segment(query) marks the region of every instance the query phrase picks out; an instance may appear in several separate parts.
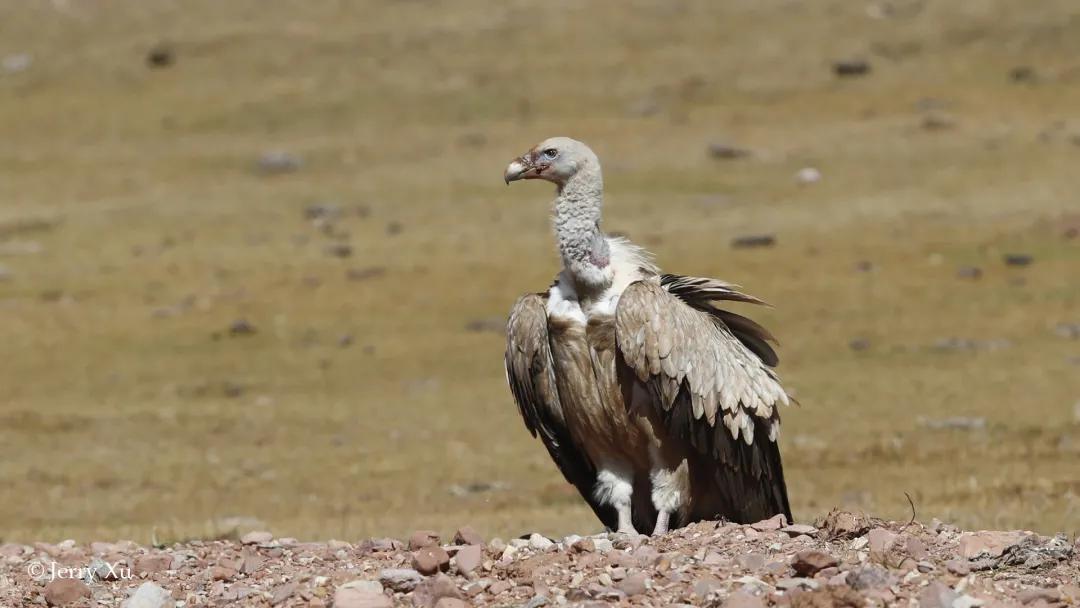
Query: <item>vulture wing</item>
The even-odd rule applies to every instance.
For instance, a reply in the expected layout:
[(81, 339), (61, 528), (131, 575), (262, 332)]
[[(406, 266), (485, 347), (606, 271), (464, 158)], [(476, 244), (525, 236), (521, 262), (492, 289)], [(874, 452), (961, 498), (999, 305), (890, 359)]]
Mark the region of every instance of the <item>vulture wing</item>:
[(539, 436), (566, 480), (576, 487), (605, 526), (615, 530), (618, 517), (613, 509), (597, 502), (592, 493), (597, 477), (596, 469), (570, 435), (567, 428), (557, 388), (547, 326), (546, 297), (536, 294), (528, 294), (518, 300), (510, 314), (507, 330), (507, 346), (505, 356), (505, 365), (508, 382), (526, 426), (534, 437)]
[(778, 358), (768, 342), (774, 339), (764, 328), (747, 318), (715, 308), (711, 303), (718, 300), (763, 303), (727, 284), (711, 279), (664, 275), (659, 280), (643, 280), (630, 284), (620, 297), (616, 312), (616, 338), (625, 390), (636, 382), (644, 387), (651, 398), (651, 411), (665, 426), (670, 437), (689, 445), (693, 485), (707, 488), (708, 496), (698, 495), (702, 490), (694, 489), (693, 504), (707, 505), (705, 513), (694, 507), (693, 519), (721, 517), (749, 524), (782, 512), (792, 521), (776, 437), (779, 429), (778, 406), (790, 400), (771, 368)]

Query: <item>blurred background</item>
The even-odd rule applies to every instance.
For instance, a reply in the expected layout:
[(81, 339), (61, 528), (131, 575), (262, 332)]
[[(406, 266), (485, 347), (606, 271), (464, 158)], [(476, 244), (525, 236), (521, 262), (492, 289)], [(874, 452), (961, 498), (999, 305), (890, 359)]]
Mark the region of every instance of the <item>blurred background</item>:
[(785, 411), (783, 450), (796, 518), (809, 521), (840, 505), (899, 520), (910, 516), (909, 493), (921, 519), (940, 518), (965, 527), (1080, 531), (1080, 4), (1073, 0), (832, 0), (436, 1), (0, 0), (0, 488), (0, 535), (5, 540), (176, 540), (266, 527), (281, 537), (354, 539), (470, 524), (487, 535), (594, 531), (595, 519), (524, 428), (505, 385), (502, 361), (504, 318), (518, 294), (545, 289), (559, 266), (547, 221), (552, 190), (545, 184), (502, 185), (506, 163), (548, 135), (570, 135), (590, 143), (604, 163), (607, 190), (605, 226), (649, 247), (667, 271), (729, 279), (776, 307), (745, 310), (781, 338), (781, 375), (803, 405)]

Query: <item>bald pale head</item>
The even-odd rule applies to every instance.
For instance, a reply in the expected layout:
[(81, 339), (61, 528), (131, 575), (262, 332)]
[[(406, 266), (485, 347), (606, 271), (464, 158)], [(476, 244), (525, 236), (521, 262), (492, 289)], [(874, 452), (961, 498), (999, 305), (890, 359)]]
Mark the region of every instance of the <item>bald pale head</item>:
[(561, 187), (577, 174), (584, 171), (599, 171), (599, 162), (596, 156), (588, 146), (581, 142), (567, 137), (552, 137), (536, 145), (528, 152), (511, 162), (504, 173), (505, 183), (522, 179), (541, 179), (552, 182)]

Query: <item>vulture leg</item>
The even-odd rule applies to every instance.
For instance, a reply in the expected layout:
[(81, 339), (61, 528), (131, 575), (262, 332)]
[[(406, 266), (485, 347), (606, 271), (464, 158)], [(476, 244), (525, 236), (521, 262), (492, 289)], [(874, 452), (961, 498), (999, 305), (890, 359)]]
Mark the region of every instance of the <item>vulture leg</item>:
[(636, 535), (638, 534), (632, 523), (632, 516), (631, 501), (633, 493), (632, 474), (629, 467), (611, 465), (602, 467), (597, 477), (597, 481), (594, 493), (598, 502), (611, 505), (617, 513), (617, 532)]
[(651, 497), (658, 514), (653, 532), (653, 536), (667, 533), (672, 515), (678, 513), (685, 507), (686, 500), (689, 494), (688, 479), (688, 469), (685, 461), (681, 461), (676, 467), (666, 467), (654, 462), (654, 469), (651, 475), (652, 487)]

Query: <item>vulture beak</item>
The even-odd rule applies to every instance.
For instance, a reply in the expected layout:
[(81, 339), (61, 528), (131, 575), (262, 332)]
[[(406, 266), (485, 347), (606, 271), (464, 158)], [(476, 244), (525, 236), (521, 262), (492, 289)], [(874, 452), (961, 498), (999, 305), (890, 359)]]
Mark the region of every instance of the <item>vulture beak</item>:
[(504, 180), (508, 186), (510, 182), (522, 179), (526, 179), (530, 177), (530, 172), (533, 172), (536, 168), (533, 164), (529, 154), (527, 154), (512, 161), (507, 167), (504, 173)]

